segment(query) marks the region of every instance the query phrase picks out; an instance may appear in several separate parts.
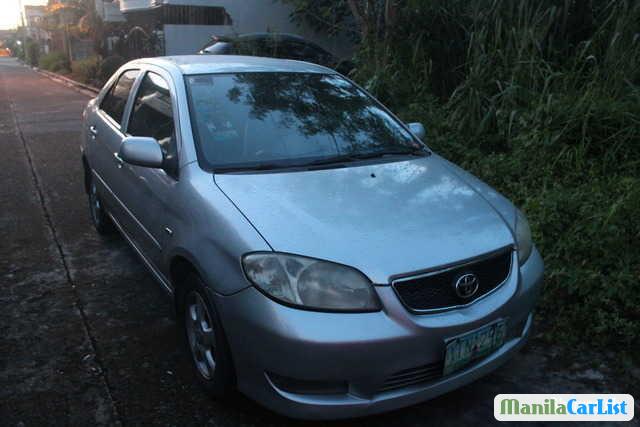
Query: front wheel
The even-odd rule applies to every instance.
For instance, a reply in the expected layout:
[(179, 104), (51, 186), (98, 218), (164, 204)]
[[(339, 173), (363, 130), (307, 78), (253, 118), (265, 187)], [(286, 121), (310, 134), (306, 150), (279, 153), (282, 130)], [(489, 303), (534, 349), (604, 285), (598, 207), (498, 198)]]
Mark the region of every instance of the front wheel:
[(213, 396), (217, 398), (227, 397), (233, 389), (235, 376), (229, 347), (216, 310), (208, 295), (203, 282), (197, 275), (193, 274), (188, 277), (183, 294), (182, 313), (183, 332), (187, 348), (190, 354), (195, 373), (199, 383)]

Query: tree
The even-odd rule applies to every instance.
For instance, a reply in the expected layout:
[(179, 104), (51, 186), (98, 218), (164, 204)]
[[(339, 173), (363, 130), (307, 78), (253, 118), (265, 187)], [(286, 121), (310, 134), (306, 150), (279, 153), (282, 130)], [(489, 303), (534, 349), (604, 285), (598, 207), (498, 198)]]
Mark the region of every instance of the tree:
[(40, 52), (40, 47), (37, 42), (30, 39), (26, 43), (26, 50), (25, 48), (26, 56), (26, 61), (29, 65), (34, 66), (38, 66), (39, 62)]
[(397, 18), (399, 5), (397, 0), (346, 0), (360, 30), (361, 36), (363, 41), (368, 41), (372, 38), (382, 37), (386, 39)]
[(379, 37), (384, 37), (397, 21), (398, 12), (401, 3), (407, 3), (400, 0), (343, 0), (339, 1), (327, 0), (281, 0), (295, 7), (290, 17), (299, 22), (305, 22), (315, 29), (333, 34), (340, 32), (345, 32), (357, 35), (361, 42), (369, 42)]
[(352, 36), (359, 36), (359, 30), (354, 27), (354, 19), (346, 1), (325, 0), (281, 0), (294, 8), (289, 17), (294, 21), (300, 23), (305, 23), (317, 31), (333, 35), (337, 33), (346, 33)]
[(294, 10), (290, 15), (293, 20), (306, 23), (318, 31), (334, 34), (339, 33), (351, 35), (360, 45), (359, 53), (360, 63), (367, 63), (373, 66), (375, 70), (382, 70), (387, 66), (389, 59), (389, 41), (393, 34), (401, 11), (408, 8), (413, 2), (421, 0), (343, 0), (339, 1), (325, 0), (281, 0), (293, 6)]

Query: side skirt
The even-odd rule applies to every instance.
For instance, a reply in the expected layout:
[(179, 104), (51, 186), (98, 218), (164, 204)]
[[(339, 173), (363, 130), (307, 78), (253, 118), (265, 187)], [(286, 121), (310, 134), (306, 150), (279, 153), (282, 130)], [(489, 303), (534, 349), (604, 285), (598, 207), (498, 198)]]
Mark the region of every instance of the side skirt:
[(171, 296), (174, 294), (174, 290), (170, 283), (162, 273), (156, 269), (154, 265), (151, 263), (137, 246), (131, 237), (125, 232), (123, 228), (111, 213), (107, 212), (107, 213), (114, 224), (121, 234), (138, 255), (140, 257), (147, 268), (161, 285), (166, 292)]

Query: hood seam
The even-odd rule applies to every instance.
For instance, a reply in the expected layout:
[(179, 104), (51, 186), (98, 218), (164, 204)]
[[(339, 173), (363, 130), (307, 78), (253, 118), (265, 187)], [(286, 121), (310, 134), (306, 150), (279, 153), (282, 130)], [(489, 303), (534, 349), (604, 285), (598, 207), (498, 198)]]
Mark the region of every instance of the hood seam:
[(217, 183), (215, 178), (215, 174), (211, 174), (214, 184), (236, 209), (245, 219), (262, 239), (265, 243), (271, 250), (275, 252), (275, 250), (273, 247), (265, 237), (257, 228), (255, 225), (248, 217), (238, 206), (226, 193)]

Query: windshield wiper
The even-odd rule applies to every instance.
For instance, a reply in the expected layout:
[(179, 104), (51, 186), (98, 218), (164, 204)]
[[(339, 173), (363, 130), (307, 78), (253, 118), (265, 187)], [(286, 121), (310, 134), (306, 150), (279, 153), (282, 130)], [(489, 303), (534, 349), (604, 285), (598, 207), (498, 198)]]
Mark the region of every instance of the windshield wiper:
[(276, 163), (261, 163), (261, 164), (238, 166), (220, 167), (216, 168), (216, 172), (222, 173), (229, 172), (252, 171), (260, 171), (278, 169), (288, 167), (288, 166)]
[(365, 153), (357, 153), (349, 156), (356, 159), (369, 159), (383, 157), (387, 156), (400, 155), (423, 156), (428, 154), (428, 152), (421, 149), (417, 148), (415, 149), (398, 149), (384, 150), (375, 152)]
[(250, 165), (219, 167), (216, 171), (221, 173), (228, 172), (255, 171), (262, 171), (280, 169), (338, 164), (382, 157), (396, 155), (403, 155), (420, 156), (429, 155), (428, 151), (419, 148), (413, 149), (408, 148), (406, 149), (400, 149), (384, 150), (376, 152), (366, 153), (355, 153), (338, 155), (319, 159), (303, 163), (262, 163)]
[(331, 164), (347, 162), (356, 160), (358, 160), (351, 155), (339, 155), (330, 157), (323, 158), (305, 163), (304, 166), (326, 165)]
[(376, 158), (395, 155), (400, 155), (423, 156), (428, 155), (429, 151), (417, 148), (415, 149), (397, 149), (366, 153), (353, 153), (334, 156), (315, 160), (304, 164), (304, 166), (309, 166), (326, 165), (343, 163)]

